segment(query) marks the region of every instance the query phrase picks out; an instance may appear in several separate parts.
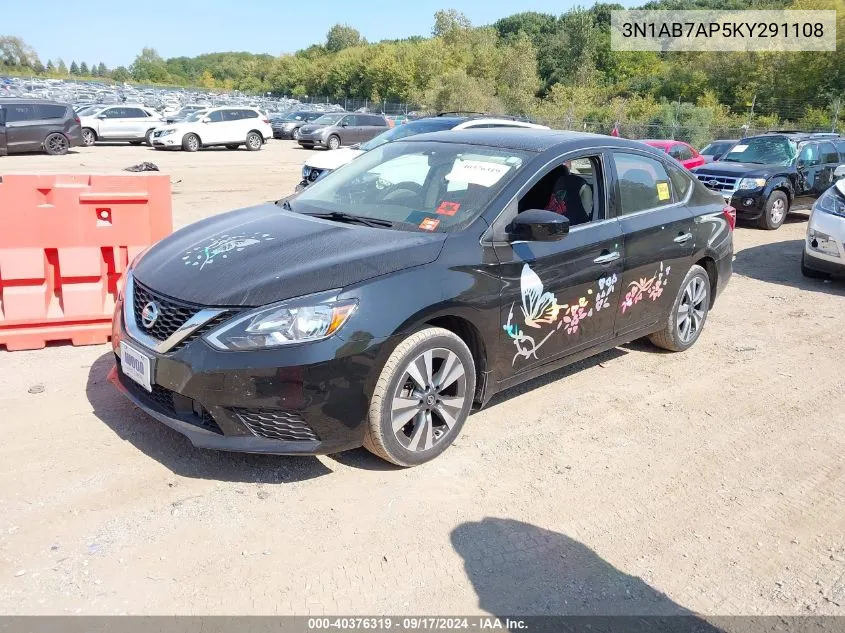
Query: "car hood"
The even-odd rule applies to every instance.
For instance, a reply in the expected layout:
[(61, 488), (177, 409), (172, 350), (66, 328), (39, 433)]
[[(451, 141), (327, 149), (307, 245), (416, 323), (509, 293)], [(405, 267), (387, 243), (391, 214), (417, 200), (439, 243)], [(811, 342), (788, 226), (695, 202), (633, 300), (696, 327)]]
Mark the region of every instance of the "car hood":
[(347, 148), (341, 148), (331, 152), (322, 152), (314, 155), (306, 160), (305, 165), (312, 168), (334, 170), (348, 163), (358, 156), (364, 153), (362, 150)]
[(218, 215), (186, 227), (162, 240), (145, 252), (136, 264), (133, 274), (140, 283), (156, 291), (177, 299), (208, 306), (257, 306), (322, 291), (341, 288), (378, 276), (431, 262), (439, 256), (446, 235), (397, 231), (329, 221), (285, 211), (272, 203)]
[(752, 163), (740, 163), (720, 161), (715, 161), (693, 169), (692, 171), (698, 176), (705, 176), (709, 175), (718, 176), (745, 177), (766, 177), (775, 172), (783, 171), (786, 167), (782, 165), (764, 165)]

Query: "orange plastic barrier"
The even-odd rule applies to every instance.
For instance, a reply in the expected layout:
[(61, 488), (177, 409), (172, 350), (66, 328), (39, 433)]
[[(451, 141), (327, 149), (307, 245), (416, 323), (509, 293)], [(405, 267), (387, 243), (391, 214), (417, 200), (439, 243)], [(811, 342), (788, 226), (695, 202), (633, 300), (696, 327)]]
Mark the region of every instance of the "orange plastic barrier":
[(75, 345), (105, 343), (110, 336), (112, 315), (119, 287), (129, 262), (147, 246), (172, 232), (170, 179), (167, 175), (139, 173), (115, 175), (7, 175), (0, 177), (0, 345), (12, 350), (44, 348), (48, 341), (70, 341)]

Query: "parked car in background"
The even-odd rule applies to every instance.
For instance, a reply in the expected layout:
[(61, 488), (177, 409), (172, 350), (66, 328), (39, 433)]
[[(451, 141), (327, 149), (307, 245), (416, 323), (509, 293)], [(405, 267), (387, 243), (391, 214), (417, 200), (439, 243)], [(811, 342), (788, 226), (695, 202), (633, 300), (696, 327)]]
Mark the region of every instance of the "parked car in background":
[(389, 128), (387, 120), (381, 115), (356, 113), (348, 114), (331, 113), (323, 116), (299, 128), (298, 141), (299, 145), (304, 148), (324, 147), (328, 149), (335, 150), (344, 145), (349, 145), (368, 141)]
[(146, 142), (149, 146), (152, 131), (162, 123), (163, 119), (155, 110), (136, 104), (120, 104), (106, 107), (89, 115), (80, 117), (81, 123), (83, 145), (90, 146), (99, 141), (126, 142), (136, 145)]
[(63, 155), (71, 148), (82, 145), (80, 121), (72, 107), (64, 103), (41, 100), (15, 99), (2, 99), (0, 105), (0, 155), (24, 152), (33, 152), (42, 151), (52, 155)]
[(164, 117), (165, 122), (169, 123), (173, 123), (185, 120), (189, 116), (194, 113), (203, 110), (208, 109), (209, 105), (192, 104), (188, 104), (183, 106), (177, 111)]
[(344, 165), (365, 152), (376, 148), (386, 143), (422, 133), (449, 130), (498, 127), (505, 128), (548, 129), (548, 127), (512, 119), (481, 116), (437, 116), (406, 122), (387, 131), (362, 144), (358, 144), (332, 152), (318, 153), (306, 159), (302, 172), (302, 179), (295, 191), (300, 191), (311, 183)]
[(277, 139), (290, 139), (297, 140), (299, 135), (299, 130), (302, 126), (319, 118), (325, 114), (323, 112), (311, 111), (294, 111), (272, 120), (273, 137)]
[(696, 176), (709, 188), (720, 193), (737, 211), (738, 218), (756, 222), (761, 229), (774, 230), (781, 226), (790, 210), (810, 204), (829, 188), (834, 181), (834, 170), (845, 161), (845, 148), (842, 140), (836, 135), (793, 132), (773, 132), (742, 139), (725, 154), (722, 159), (694, 169)]
[(691, 146), (685, 142), (672, 140), (655, 140), (649, 139), (642, 142), (665, 152), (684, 166), (685, 168), (690, 169), (705, 164), (705, 159)]
[(820, 196), (813, 205), (809, 219), (804, 248), (802, 253), (801, 270), (806, 277), (821, 278), (831, 275), (841, 276), (845, 275), (845, 167), (839, 167), (840, 176), (836, 183)]
[(244, 144), (249, 151), (255, 151), (261, 149), (264, 143), (272, 137), (272, 130), (268, 119), (255, 108), (237, 108), (223, 107), (197, 111), (181, 122), (165, 125), (155, 130), (151, 136), (152, 146), (157, 149), (181, 149), (192, 152), (204, 147), (223, 146), (233, 150)]
[(704, 159), (706, 163), (721, 159), (728, 151), (732, 147), (738, 142), (738, 139), (721, 139), (719, 140), (715, 140), (703, 148), (699, 153)]
[(112, 342), (116, 365), (108, 377), (133, 403), (201, 448), (275, 454), (325, 454), (362, 446), (395, 465), (412, 466), (434, 459), (456, 440), (471, 409), (483, 406), (495, 393), (624, 343), (647, 336), (659, 347), (680, 352), (696, 344), (716, 299), (731, 277), (734, 211), (668, 156), (634, 141), (580, 133), (526, 129), (477, 129), (424, 134), (381, 145), (287, 200), (214, 216), (166, 237), (132, 262), (115, 309)]

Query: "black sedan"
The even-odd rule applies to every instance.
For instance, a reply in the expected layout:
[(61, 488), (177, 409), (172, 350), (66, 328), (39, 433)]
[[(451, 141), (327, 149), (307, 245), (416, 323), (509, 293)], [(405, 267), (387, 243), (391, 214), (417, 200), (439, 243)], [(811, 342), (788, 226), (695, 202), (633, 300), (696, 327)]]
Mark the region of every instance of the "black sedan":
[(137, 405), (202, 448), (278, 454), (331, 453), (363, 445), (385, 459), (405, 467), (426, 462), (443, 452), (456, 439), (471, 409), (484, 405), (495, 392), (645, 335), (660, 347), (681, 352), (696, 343), (715, 299), (730, 278), (734, 210), (664, 154), (635, 142), (603, 136), (543, 130), (484, 129), (419, 135), (376, 148), (287, 200), (212, 217), (174, 233), (142, 254), (131, 267), (114, 317), (113, 346), (117, 364), (110, 378)]

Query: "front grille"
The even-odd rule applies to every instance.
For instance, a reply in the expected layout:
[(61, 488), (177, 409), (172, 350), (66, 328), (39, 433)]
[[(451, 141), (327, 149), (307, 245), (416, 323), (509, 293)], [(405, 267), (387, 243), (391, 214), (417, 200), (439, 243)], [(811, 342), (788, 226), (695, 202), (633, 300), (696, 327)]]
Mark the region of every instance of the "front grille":
[(272, 439), (290, 441), (319, 441), (319, 437), (297, 412), (282, 410), (233, 408), (232, 412), (238, 420), (242, 423), (256, 436)]
[[(159, 341), (163, 341), (170, 337), (177, 329), (202, 309), (201, 306), (186, 303), (165, 297), (143, 286), (135, 280), (134, 285), (133, 308), (136, 326), (148, 335)], [(142, 324), (141, 314), (145, 305), (153, 301), (159, 309), (159, 315), (152, 327), (147, 328)]]
[(697, 178), (707, 187), (712, 190), (725, 194), (731, 194), (736, 191), (739, 178), (733, 177), (702, 174), (696, 174)]
[(208, 411), (194, 400), (156, 384), (152, 384), (152, 393), (148, 391), (129, 378), (123, 372), (119, 358), (117, 361), (118, 377), (121, 383), (131, 394), (145, 405), (169, 417), (175, 418), (206, 430), (222, 435), (222, 431)]

